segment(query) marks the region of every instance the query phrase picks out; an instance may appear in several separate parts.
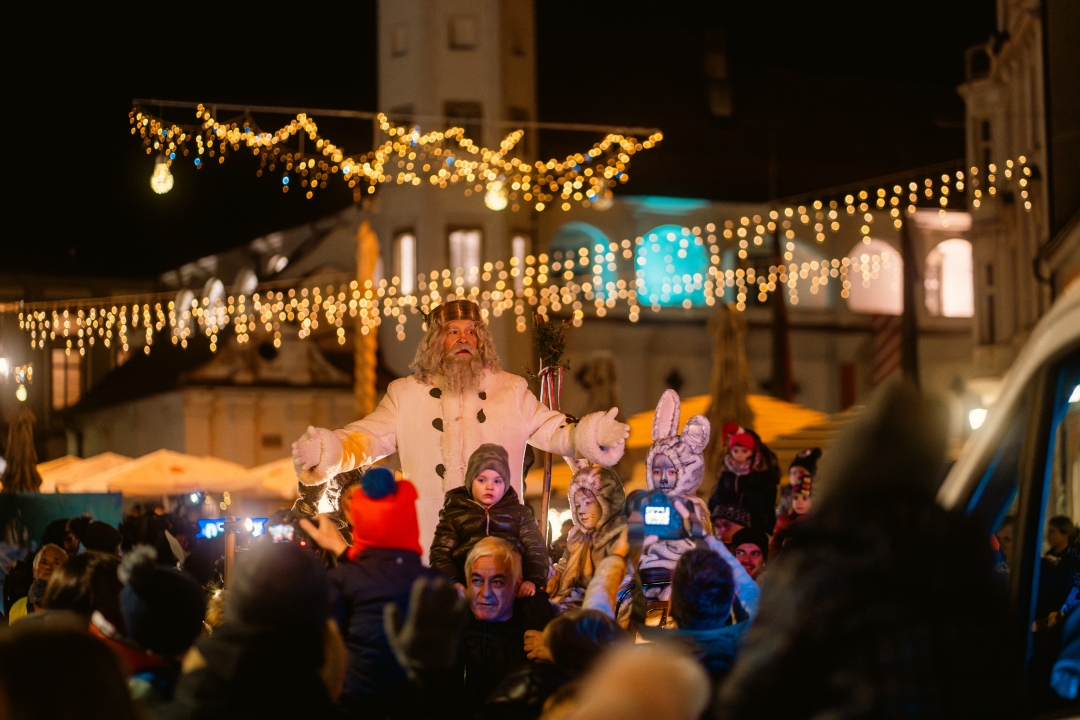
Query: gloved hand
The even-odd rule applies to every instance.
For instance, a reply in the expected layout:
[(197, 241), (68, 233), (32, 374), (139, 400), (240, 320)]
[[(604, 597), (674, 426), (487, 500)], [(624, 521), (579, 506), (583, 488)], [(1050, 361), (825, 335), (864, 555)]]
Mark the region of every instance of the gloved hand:
[(597, 440), (601, 446), (609, 448), (619, 446), (624, 444), (628, 438), (630, 433), (630, 426), (615, 419), (618, 413), (618, 407), (611, 409), (601, 418), (597, 427)]
[(309, 426), (308, 430), (297, 441), (292, 444), (293, 463), (297, 473), (314, 468), (320, 464), (322, 452), (321, 441), (314, 427)]
[(440, 578), (431, 580), (421, 577), (414, 582), (411, 591), (408, 617), (402, 620), (400, 608), (394, 602), (384, 605), (384, 629), (391, 648), (400, 665), (414, 681), (423, 679), (423, 675), (451, 669), (456, 661), (456, 651), (461, 627), (466, 617), (466, 599), (461, 597), (451, 581)]

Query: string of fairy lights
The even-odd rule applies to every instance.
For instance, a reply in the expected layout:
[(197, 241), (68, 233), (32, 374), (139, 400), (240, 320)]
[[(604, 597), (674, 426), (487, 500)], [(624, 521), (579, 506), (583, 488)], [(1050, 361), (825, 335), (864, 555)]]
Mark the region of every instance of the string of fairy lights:
[[(463, 127), (451, 127), (443, 131), (422, 132), (418, 126), (394, 126), (385, 114), (375, 116), (379, 130), (389, 137), (373, 150), (357, 157), (347, 156), (341, 147), (321, 135), (315, 121), (303, 112), (274, 132), (262, 132), (247, 113), (241, 121), (221, 122), (201, 103), (196, 110), (197, 127), (169, 123), (137, 106), (129, 114), (132, 134), (139, 134), (148, 154), (159, 153), (151, 183), (156, 193), (168, 192), (173, 183), (169, 169), (177, 159), (194, 155), (191, 162), (200, 169), (214, 160), (221, 165), (230, 154), (247, 151), (261, 159), (256, 175), (278, 172), (281, 176), (281, 190), (286, 193), (298, 184), (309, 200), (337, 176), (351, 188), (366, 187), (367, 194), (373, 194), (380, 183), (418, 186), (425, 181), (438, 188), (461, 187), (466, 195), (483, 192), (486, 205), (495, 211), (510, 206), (513, 212), (528, 204), (538, 212), (554, 206), (566, 210), (578, 203), (585, 207), (612, 200), (612, 188), (629, 180), (628, 167), (634, 153), (654, 147), (663, 137), (659, 131), (642, 140), (612, 132), (583, 153), (531, 163), (516, 156), (514, 150), (526, 132), (519, 128), (504, 137), (496, 150), (476, 145)], [(304, 153), (304, 138), (315, 147), (315, 153)], [(296, 136), (301, 141), (298, 150), (286, 144)]]
[[(214, 351), (229, 332), (242, 344), (266, 332), (277, 346), (290, 327), (302, 338), (330, 327), (342, 345), (351, 326), (365, 335), (392, 321), (399, 341), (405, 338), (405, 323), (451, 298), (468, 298), (480, 303), (484, 317), (512, 314), (517, 332), (526, 331), (528, 313), (569, 315), (578, 327), (588, 311), (600, 318), (621, 307), (631, 322), (639, 321), (643, 308), (710, 306), (731, 301), (739, 311), (785, 287), (790, 304), (800, 303), (799, 280), (810, 281), (809, 293), (816, 294), (832, 282), (839, 283), (841, 297), (848, 298), (854, 280), (868, 286), (894, 263), (893, 253), (868, 251), (795, 263), (795, 234), (811, 235), (819, 244), (854, 221), (863, 242), (869, 245), (876, 221), (902, 226), (902, 213), (933, 205), (947, 227), (947, 208), (963, 205), (967, 190), (973, 212), (1013, 182), (1026, 211), (1032, 208), (1029, 184), (1034, 175), (1024, 156), (1004, 163), (940, 173), (694, 227), (668, 227), (641, 237), (484, 263), (482, 267), (432, 270), (403, 292), (401, 277), (364, 282), (324, 277), (267, 283), (250, 294), (215, 292), (200, 298), (191, 291), (54, 303), (7, 303), (0, 311), (19, 312), (20, 327), (29, 333), (32, 348), (61, 342), (68, 352), (84, 353), (97, 342), (127, 350), (139, 343), (147, 355), (161, 334), (183, 348), (196, 332), (205, 335)], [(303, 113), (274, 133), (262, 133), (252, 121), (221, 123), (200, 104), (197, 129), (168, 124), (136, 107), (131, 113), (132, 133), (141, 135), (148, 153), (159, 152), (155, 172), (192, 153), (195, 166), (247, 148), (262, 160), (257, 174), (280, 171), (286, 193), (297, 175), (309, 198), (336, 175), (353, 187), (366, 186), (369, 194), (382, 182), (406, 185), (465, 186), (465, 193), (482, 192), (493, 210), (527, 201), (538, 211), (552, 205), (568, 211), (572, 202), (603, 209), (615, 184), (628, 181), (627, 166), (633, 153), (653, 147), (663, 136), (657, 131), (642, 142), (613, 132), (585, 153), (531, 164), (511, 155), (524, 131), (510, 132), (495, 151), (476, 146), (460, 128), (422, 134), (417, 127), (395, 127), (380, 113), (378, 124), (389, 140), (360, 158), (346, 157), (339, 147), (319, 135), (317, 124)], [(284, 142), (299, 134), (316, 144), (316, 158), (288, 148)], [(687, 259), (698, 263), (687, 273)]]

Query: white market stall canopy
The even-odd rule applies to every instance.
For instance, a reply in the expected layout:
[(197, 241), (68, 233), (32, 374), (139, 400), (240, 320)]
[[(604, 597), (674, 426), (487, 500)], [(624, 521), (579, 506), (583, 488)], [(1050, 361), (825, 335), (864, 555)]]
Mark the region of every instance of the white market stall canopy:
[(217, 494), (228, 492), (254, 497), (268, 497), (291, 499), (297, 498), (296, 479), (290, 457), (250, 469), (236, 463), (209, 456), (200, 457), (162, 449), (134, 459), (112, 453), (105, 453), (86, 459), (66, 457), (40, 464), (38, 468), (43, 478), (42, 492), (80, 493), (119, 492), (127, 496), (158, 496), (205, 492)]

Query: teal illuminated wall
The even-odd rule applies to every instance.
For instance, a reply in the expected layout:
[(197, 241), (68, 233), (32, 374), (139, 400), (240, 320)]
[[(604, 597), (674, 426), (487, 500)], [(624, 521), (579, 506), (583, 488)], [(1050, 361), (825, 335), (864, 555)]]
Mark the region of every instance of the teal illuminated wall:
[(671, 224), (660, 226), (644, 234), (642, 243), (637, 250), (638, 301), (645, 305), (676, 306), (705, 306), (704, 282), (707, 276), (709, 261), (708, 251), (702, 240), (680, 226)]
[[(570, 222), (560, 228), (549, 242), (549, 248), (552, 253), (552, 260), (562, 262), (572, 254), (575, 259), (574, 275), (577, 282), (581, 283), (586, 282), (593, 283), (596, 275), (600, 277), (601, 287), (593, 290), (602, 298), (606, 297), (605, 289), (608, 283), (617, 281), (617, 274), (613, 257), (609, 260), (606, 256), (611, 252), (607, 236), (594, 226), (581, 222)], [(590, 263), (583, 264), (577, 261), (580, 256), (579, 251), (583, 249), (587, 249), (589, 258), (594, 262), (599, 261), (601, 253), (605, 256), (602, 262), (596, 262), (602, 268), (598, 274), (594, 270), (594, 265)]]

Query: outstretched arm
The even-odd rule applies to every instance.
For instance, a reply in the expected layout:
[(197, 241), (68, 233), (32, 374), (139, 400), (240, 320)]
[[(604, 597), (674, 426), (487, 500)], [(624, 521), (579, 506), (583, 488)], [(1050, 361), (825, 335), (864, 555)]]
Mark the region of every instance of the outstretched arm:
[(751, 623), (756, 618), (760, 603), (760, 589), (754, 580), (723, 543), (710, 535), (705, 537), (706, 545), (726, 561), (732, 571), (735, 583), (736, 596), (740, 604), (747, 613)]
[[(708, 547), (720, 556), (731, 568), (735, 585), (736, 596), (740, 604), (747, 613), (751, 622), (756, 618), (760, 602), (760, 589), (756, 583), (723, 543), (710, 534), (705, 534), (704, 540)], [(674, 504), (681, 517), (685, 520), (690, 517), (690, 511), (681, 500), (676, 500)]]
[(333, 431), (323, 428), (310, 427), (306, 433), (292, 445), (293, 461), (300, 481), (307, 485), (316, 485), (326, 481), (339, 473), (370, 464), (396, 451), (397, 400), (395, 389), (392, 384), (375, 411), (366, 417), (339, 430)]
[(530, 433), (529, 443), (538, 449), (558, 455), (583, 458), (606, 467), (613, 466), (621, 459), (629, 433), (629, 426), (616, 420), (617, 407), (605, 412), (590, 413), (578, 421), (562, 413), (550, 409), (538, 401), (522, 380), (519, 399), (519, 414)]

